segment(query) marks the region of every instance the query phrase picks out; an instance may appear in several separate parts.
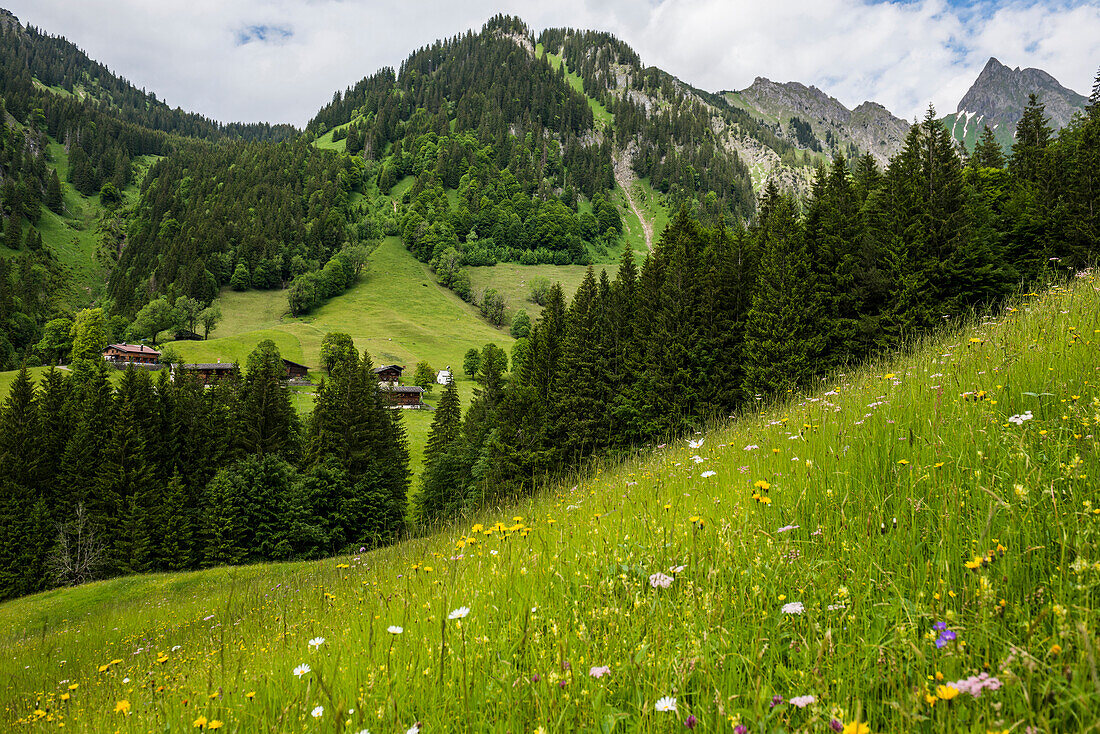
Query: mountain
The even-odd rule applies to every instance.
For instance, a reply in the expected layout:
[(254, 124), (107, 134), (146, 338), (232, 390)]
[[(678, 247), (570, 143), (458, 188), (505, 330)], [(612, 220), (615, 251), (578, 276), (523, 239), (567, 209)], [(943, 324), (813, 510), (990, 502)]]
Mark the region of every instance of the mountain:
[(1038, 101), (1044, 105), (1051, 128), (1057, 131), (1066, 125), (1075, 114), (1083, 110), (1088, 101), (1086, 97), (1061, 85), (1055, 78), (1046, 72), (1035, 68), (1011, 69), (992, 56), (959, 104), (956, 113), (943, 119), (953, 136), (972, 149), (984, 126), (990, 127), (1003, 147), (1010, 148), (1013, 141), (1016, 126), (1022, 115), (1030, 94), (1036, 94)]
[(861, 152), (870, 152), (881, 165), (898, 151), (910, 126), (908, 122), (895, 116), (878, 103), (867, 101), (850, 110), (837, 100), (814, 86), (806, 86), (797, 82), (778, 83), (758, 76), (751, 86), (739, 92), (724, 92), (728, 101), (775, 124), (778, 133), (802, 148), (831, 154), (842, 153), (851, 158)]
[(10, 94), (13, 86), (25, 81), (30, 83), (37, 89), (91, 103), (102, 112), (108, 112), (116, 119), (154, 130), (201, 138), (285, 139), (298, 131), (291, 125), (220, 123), (198, 114), (171, 107), (152, 93), (137, 87), (112, 72), (104, 65), (91, 59), (78, 47), (63, 37), (50, 35), (32, 26), (24, 26), (10, 11), (0, 8), (0, 68), (4, 69), (6, 79), (0, 89)]

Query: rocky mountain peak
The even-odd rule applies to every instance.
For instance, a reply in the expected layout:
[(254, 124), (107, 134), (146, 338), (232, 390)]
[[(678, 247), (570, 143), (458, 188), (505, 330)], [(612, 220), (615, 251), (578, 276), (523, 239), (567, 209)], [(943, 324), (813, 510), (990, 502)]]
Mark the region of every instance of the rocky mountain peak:
[(1001, 126), (1014, 129), (1027, 103), (1029, 94), (1035, 93), (1040, 101), (1044, 104), (1052, 126), (1057, 129), (1065, 125), (1077, 111), (1083, 108), (1087, 101), (1085, 97), (1063, 86), (1047, 72), (1034, 68), (1010, 68), (992, 56), (957, 107), (957, 113), (983, 118), (982, 125)]

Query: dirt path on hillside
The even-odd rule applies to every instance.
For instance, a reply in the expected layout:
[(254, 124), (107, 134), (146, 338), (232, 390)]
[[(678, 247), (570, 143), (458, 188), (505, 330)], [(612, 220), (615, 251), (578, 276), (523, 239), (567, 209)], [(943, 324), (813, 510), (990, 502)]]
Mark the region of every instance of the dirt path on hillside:
[(647, 251), (652, 251), (652, 225), (643, 215), (635, 201), (630, 187), (635, 180), (627, 162), (630, 157), (631, 152), (629, 149), (614, 162), (614, 173), (616, 181), (624, 193), (628, 204), (642, 226)]

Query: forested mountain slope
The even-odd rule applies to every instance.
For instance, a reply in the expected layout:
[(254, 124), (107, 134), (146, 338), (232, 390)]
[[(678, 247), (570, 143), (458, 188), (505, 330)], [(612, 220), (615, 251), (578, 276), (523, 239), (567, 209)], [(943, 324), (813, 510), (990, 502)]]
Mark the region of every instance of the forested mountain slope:
[(154, 130), (194, 137), (211, 138), (280, 139), (296, 133), (294, 126), (263, 123), (220, 123), (197, 114), (170, 107), (153, 93), (135, 88), (130, 82), (115, 75), (105, 66), (87, 57), (85, 53), (66, 39), (20, 23), (9, 11), (0, 8), (0, 66), (3, 70), (1, 92), (8, 96), (15, 87), (25, 87), (28, 80), (39, 88), (48, 89), (63, 97), (72, 97), (81, 103), (86, 102), (122, 121)]

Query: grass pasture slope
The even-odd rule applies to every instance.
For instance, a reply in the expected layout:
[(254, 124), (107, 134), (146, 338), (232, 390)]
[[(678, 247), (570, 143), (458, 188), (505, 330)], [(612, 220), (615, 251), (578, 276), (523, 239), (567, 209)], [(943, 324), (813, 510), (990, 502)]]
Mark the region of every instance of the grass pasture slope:
[(690, 438), (643, 450), (622, 465), (601, 467), (539, 495), (489, 509), (435, 535), (347, 558), (123, 578), (24, 598), (0, 606), (0, 725), (87, 731), (189, 731), (218, 722), (224, 731), (405, 731), (420, 721), (426, 731), (683, 731), (809, 731), (891, 732), (1086, 731), (1097, 723), (1096, 656), (1100, 598), (1099, 395), (1100, 283), (1085, 277), (955, 332), (924, 340), (888, 363), (864, 367), (830, 385)]

